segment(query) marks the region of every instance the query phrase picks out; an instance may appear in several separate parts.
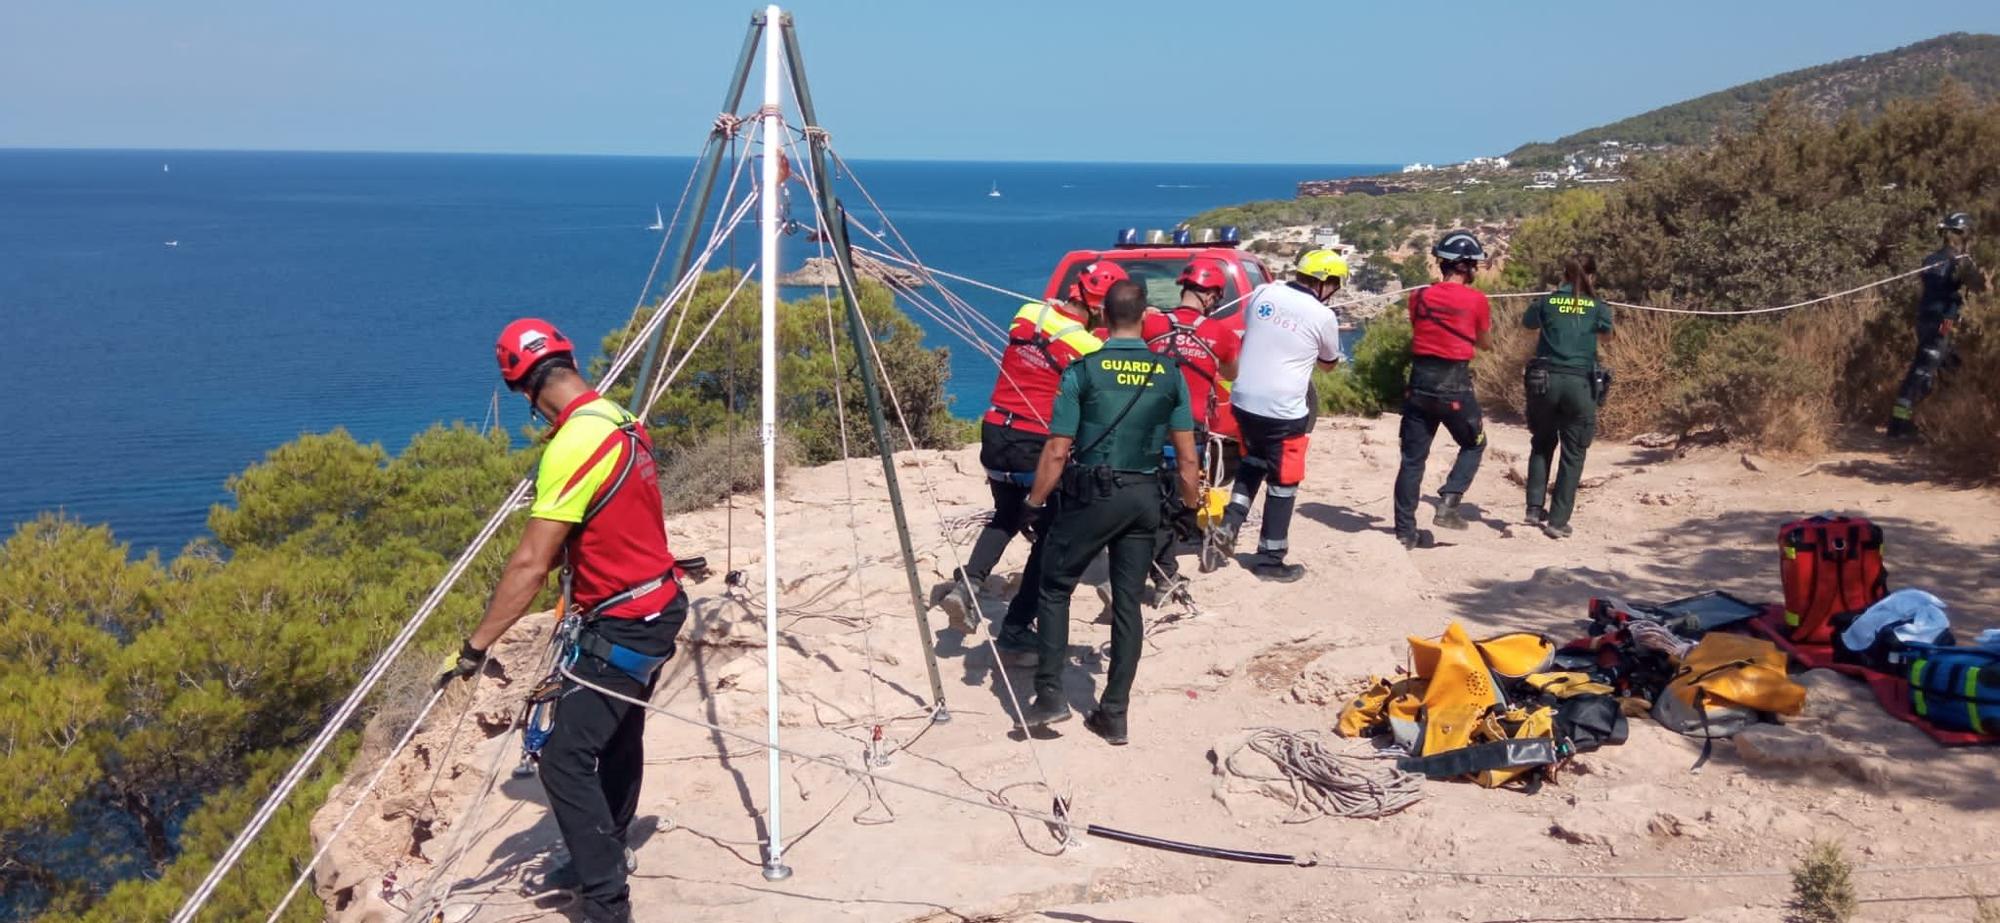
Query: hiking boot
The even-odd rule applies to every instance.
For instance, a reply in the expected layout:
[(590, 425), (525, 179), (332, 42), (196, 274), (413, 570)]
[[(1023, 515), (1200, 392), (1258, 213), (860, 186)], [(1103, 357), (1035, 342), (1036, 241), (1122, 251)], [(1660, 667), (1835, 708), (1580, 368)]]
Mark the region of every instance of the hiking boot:
[(1543, 534), (1552, 539), (1568, 539), (1573, 533), (1573, 528), (1567, 524), (1558, 525), (1551, 523), (1544, 523), (1541, 527)]
[(1122, 714), (1113, 714), (1101, 709), (1091, 711), (1084, 721), (1084, 726), (1113, 746), (1125, 746), (1128, 742), (1126, 717)]
[(1455, 494), (1441, 494), (1439, 504), (1433, 519), (1434, 527), (1456, 530), (1464, 530), (1470, 527), (1460, 512), (1461, 495)]
[[(538, 881), (530, 881), (529, 885), (539, 892), (568, 890), (572, 891), (581, 887), (581, 880), (573, 858), (566, 858), (562, 864), (543, 874)], [(637, 871), (636, 853), (629, 846), (623, 850), (623, 864), (625, 873), (629, 875)]]
[(1021, 723), (1027, 727), (1040, 727), (1062, 722), (1072, 717), (1072, 712), (1066, 701), (1057, 693), (1038, 693), (1032, 703), (1026, 707), (1021, 717)]
[(1525, 524), (1538, 527), (1547, 521), (1547, 513), (1544, 507), (1537, 505), (1527, 505), (1524, 520)]
[(1287, 583), (1295, 582), (1303, 577), (1306, 570), (1303, 565), (1286, 563), (1283, 559), (1264, 556), (1260, 556), (1251, 566), (1252, 573), (1259, 578), (1270, 582)]
[(995, 646), (1010, 665), (1030, 667), (1039, 665), (1040, 640), (1038, 632), (1030, 626), (1009, 624), (1003, 626), (994, 639)]
[(1405, 549), (1427, 549), (1435, 546), (1435, 539), (1434, 534), (1427, 530), (1418, 529), (1412, 532), (1406, 532), (1398, 533), (1397, 538)]
[(1189, 580), (1175, 573), (1164, 578), (1155, 577), (1154, 581), (1153, 594), (1153, 607), (1159, 608), (1171, 603), (1184, 603), (1190, 600), (1188, 593)]

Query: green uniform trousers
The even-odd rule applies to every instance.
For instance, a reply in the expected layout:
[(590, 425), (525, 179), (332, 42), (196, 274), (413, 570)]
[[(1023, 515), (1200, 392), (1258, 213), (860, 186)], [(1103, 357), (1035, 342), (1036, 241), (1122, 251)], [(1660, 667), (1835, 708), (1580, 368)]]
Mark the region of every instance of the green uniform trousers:
[(1528, 506), (1541, 507), (1548, 491), (1550, 462), (1559, 445), (1561, 456), (1551, 497), (1547, 508), (1549, 525), (1566, 526), (1570, 520), (1587, 452), (1595, 433), (1598, 407), (1592, 397), (1589, 376), (1585, 373), (1551, 369), (1546, 393), (1527, 397), (1527, 417), (1532, 439), (1527, 475), (1526, 498)]
[(1162, 518), (1157, 475), (1122, 473), (1109, 496), (1085, 503), (1066, 498), (1042, 542), (1043, 568), (1038, 595), (1037, 615), (1041, 654), (1033, 685), (1037, 694), (1060, 698), (1063, 693), (1063, 674), (1068, 661), (1069, 615), (1072, 594), (1082, 575), (1098, 553), (1108, 547), (1113, 616), (1110, 661), (1098, 707), (1110, 714), (1124, 714), (1142, 649), (1144, 627), (1140, 611), (1141, 599)]

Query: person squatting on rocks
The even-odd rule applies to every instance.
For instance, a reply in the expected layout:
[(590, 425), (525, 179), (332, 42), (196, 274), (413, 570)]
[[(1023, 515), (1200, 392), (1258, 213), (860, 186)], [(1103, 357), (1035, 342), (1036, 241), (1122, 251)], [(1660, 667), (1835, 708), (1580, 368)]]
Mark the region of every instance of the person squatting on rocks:
[(1925, 258), (1921, 275), (1922, 289), (1916, 317), (1917, 351), (1899, 390), (1888, 428), (1888, 436), (1903, 438), (1915, 437), (1914, 406), (1928, 396), (1935, 387), (1938, 375), (1951, 359), (1951, 338), (1963, 307), (1962, 289), (1971, 281), (1976, 287), (1983, 281), (1967, 254), (1967, 240), (1973, 228), (1969, 214), (1955, 211), (1938, 224), (1943, 246)]
[[(1597, 270), (1594, 254), (1574, 254), (1563, 259), (1563, 283), (1552, 293), (1534, 302), (1522, 316), (1523, 327), (1539, 330), (1534, 353), (1524, 372), (1527, 420), (1532, 439), (1527, 467), (1526, 520), (1552, 538), (1568, 538), (1572, 533), (1570, 521), (1586, 455), (1594, 435), (1604, 379), (1598, 365), (1599, 340), (1611, 336), (1614, 319), (1609, 305), (1595, 298)], [(1552, 493), (1549, 486), (1549, 467), (1559, 446), (1561, 455)]]
[(1415, 516), (1428, 456), (1438, 427), (1443, 424), (1460, 448), (1441, 490), (1433, 525), (1458, 530), (1468, 528), (1459, 507), (1479, 468), (1486, 441), (1480, 409), (1473, 391), (1470, 363), (1478, 349), (1490, 348), (1491, 309), (1486, 295), (1470, 286), (1486, 253), (1470, 231), (1456, 230), (1447, 234), (1432, 248), (1443, 280), (1412, 292), (1407, 303), (1412, 329), (1412, 362), (1400, 429), (1401, 461), (1394, 488), (1394, 530), (1405, 548), (1428, 547), (1435, 542), (1430, 532), (1417, 529)]
[(1304, 566), (1287, 563), (1289, 526), (1304, 473), (1308, 440), (1318, 412), (1309, 399), (1314, 370), (1333, 370), (1342, 359), (1338, 315), (1328, 306), (1350, 273), (1342, 257), (1329, 250), (1313, 250), (1301, 256), (1291, 282), (1263, 284), (1249, 296), (1238, 376), (1230, 395), (1240, 435), (1242, 456), (1233, 493), (1220, 526), (1219, 545), (1231, 550), (1261, 485), (1266, 496), (1259, 540), (1251, 571), (1260, 578), (1291, 583), (1304, 575)]
[[(1061, 374), (1071, 364), (1101, 347), (1100, 338), (1092, 333), (1093, 319), (1112, 285), (1127, 278), (1125, 270), (1111, 261), (1097, 261), (1084, 265), (1069, 286), (1063, 302), (1025, 304), (1014, 316), (987, 414), (982, 419), (980, 456), (994, 503), (992, 517), (980, 533), (964, 566), (953, 578), (964, 593), (986, 579), (1021, 526), (1021, 507), (1030, 490), (1044, 445)], [(1024, 602), (1020, 622), (1023, 628), (1032, 617), (1032, 607)], [(1021, 586), (1028, 587), (1034, 574), (1032, 561)], [(968, 613), (977, 612), (973, 598), (964, 599)]]
[[(535, 475), (535, 496), (524, 533), (507, 561), (483, 618), (438, 680), (440, 685), (478, 673), (492, 644), (525, 614), (554, 568), (561, 565), (570, 612), (580, 614), (572, 672), (593, 684), (642, 701), (649, 699), (660, 667), (672, 657), (688, 606), (667, 536), (651, 445), (641, 423), (590, 388), (577, 372), (573, 344), (545, 320), (526, 318), (507, 325), (495, 346), (503, 381), (553, 425)], [(572, 863), (545, 876), (544, 890), (574, 889), (586, 920), (621, 923), (632, 920), (627, 876), (636, 863), (624, 840), (637, 806), (643, 772), (644, 709), (565, 680), (553, 707), (553, 727), (540, 755), (540, 776)]]
[(1140, 339), (1146, 307), (1143, 291), (1132, 281), (1112, 285), (1104, 306), (1111, 337), (1101, 350), (1065, 369), (1025, 512), (1030, 532), (1041, 536), (1034, 553), (1043, 556), (1039, 581), (1024, 584), (1016, 599), (1032, 595), (1036, 603), (1040, 647), (1032, 701), (1021, 716), (1023, 725), (1034, 728), (1065, 720), (1071, 716), (1063, 681), (1067, 660), (1071, 596), (1087, 565), (1108, 547), (1112, 617), (1110, 659), (1097, 709), (1086, 718), (1085, 726), (1115, 746), (1126, 743), (1129, 697), (1144, 639), (1140, 605), (1162, 518), (1157, 481), (1166, 442), (1174, 445), (1184, 510), (1173, 526), (1185, 535), (1193, 533), (1198, 474), (1193, 435), (1194, 421), (1184, 377)]
[[(1222, 302), (1227, 282), (1226, 269), (1220, 261), (1209, 257), (1194, 257), (1180, 274), (1181, 302), (1171, 310), (1146, 313), (1142, 333), (1148, 348), (1177, 362), (1186, 382), (1195, 426), (1193, 440), (1196, 447), (1198, 468), (1207, 463), (1208, 437), (1213, 432), (1231, 381), (1237, 376), (1241, 338), (1208, 315)], [(1161, 529), (1157, 538), (1153, 575), (1158, 600), (1185, 596), (1186, 579), (1179, 575), (1177, 548), (1179, 542), (1175, 530)], [(1159, 477), (1163, 520), (1173, 522), (1185, 510), (1179, 484), (1178, 453), (1171, 444), (1163, 446), (1164, 458)]]

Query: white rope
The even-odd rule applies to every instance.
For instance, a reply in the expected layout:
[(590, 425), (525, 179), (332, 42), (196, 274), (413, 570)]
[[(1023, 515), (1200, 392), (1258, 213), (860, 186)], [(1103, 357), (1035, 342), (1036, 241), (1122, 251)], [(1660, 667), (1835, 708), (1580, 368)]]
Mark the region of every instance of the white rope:
[[(1671, 314), (1702, 316), (1750, 316), (1784, 312), (1812, 306), (1887, 285), (1925, 272), (1930, 267), (1920, 267), (1837, 292), (1790, 304), (1744, 309), (1701, 309), (1660, 306), (1605, 300), (1606, 304), (1621, 308)], [(1436, 284), (1426, 283), (1389, 292), (1359, 294), (1346, 300), (1328, 304), (1328, 308), (1338, 309), (1379, 300), (1391, 300), (1403, 297)], [(921, 268), (925, 272), (1028, 301), (1039, 301), (1043, 299), (934, 268)], [(892, 253), (857, 247), (859, 251), (875, 258), (913, 268), (920, 268), (920, 264)], [(1487, 297), (1492, 300), (1530, 298), (1552, 295), (1552, 290), (1488, 293)], [(1222, 311), (1246, 299), (1251, 293), (1247, 292), (1210, 310)], [(881, 237), (862, 227), (863, 232), (881, 242)], [(1954, 259), (1968, 259), (1969, 255), (1960, 255)]]
[[(1332, 750), (1323, 731), (1296, 732), (1273, 727), (1256, 728), (1234, 751), (1220, 758), (1223, 771), (1246, 780), (1284, 783), (1291, 789), (1293, 800), (1286, 823), (1315, 820), (1322, 815), (1375, 820), (1401, 811), (1421, 801), (1423, 775), (1404, 771), (1379, 755), (1359, 756)], [(1238, 767), (1236, 760), (1247, 749), (1263, 756), (1278, 768), (1278, 774), (1250, 772)], [(1384, 768), (1369, 768), (1370, 762)]]
[[(258, 808), (219, 859), (171, 918), (172, 923), (190, 923), (233, 867), (349, 721), (366, 697), (443, 601), (475, 559), (533, 487), (531, 479), (522, 478), (514, 487), (369, 669)], [(666, 320), (667, 312), (656, 312), (614, 361), (599, 383), (614, 381), (628, 367), (643, 342)], [(722, 236), (717, 234), (696, 265), (706, 265)], [(680, 282), (680, 287), (691, 286), (700, 274), (692, 271)], [(742, 209), (728, 222), (731, 232), (748, 209)], [(416, 718), (420, 723), (438, 701), (434, 699)], [(678, 290), (668, 300), (678, 298)]]

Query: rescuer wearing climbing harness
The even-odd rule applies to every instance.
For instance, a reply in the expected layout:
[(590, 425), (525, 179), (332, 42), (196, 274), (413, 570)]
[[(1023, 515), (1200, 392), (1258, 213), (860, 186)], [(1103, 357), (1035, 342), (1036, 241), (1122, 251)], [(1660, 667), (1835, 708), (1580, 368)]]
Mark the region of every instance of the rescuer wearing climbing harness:
[(1965, 212), (1953, 212), (1938, 224), (1943, 246), (1925, 258), (1921, 275), (1922, 291), (1916, 318), (1917, 350), (1893, 408), (1887, 435), (1906, 439), (1917, 435), (1913, 419), (1914, 406), (1930, 394), (1951, 353), (1951, 338), (1963, 307), (1962, 289), (1970, 282), (1978, 285), (1981, 280), (1967, 253), (1967, 239), (1972, 229), (1972, 218)]
[(1394, 488), (1394, 529), (1404, 548), (1429, 547), (1436, 541), (1429, 531), (1417, 529), (1415, 514), (1427, 460), (1438, 426), (1443, 425), (1459, 445), (1458, 455), (1441, 489), (1433, 525), (1460, 530), (1469, 527), (1458, 508), (1478, 469), (1486, 442), (1480, 409), (1473, 392), (1470, 363), (1478, 349), (1490, 348), (1491, 311), (1486, 295), (1471, 287), (1480, 262), (1487, 258), (1477, 238), (1467, 230), (1447, 232), (1433, 248), (1443, 281), (1413, 291), (1407, 302), (1412, 329), (1412, 362), (1400, 428), (1401, 462)]
[[(1594, 297), (1597, 268), (1593, 254), (1578, 254), (1563, 259), (1563, 282), (1555, 291), (1532, 304), (1522, 316), (1522, 326), (1539, 331), (1534, 354), (1524, 374), (1527, 421), (1532, 435), (1526, 487), (1526, 520), (1552, 538), (1567, 538), (1573, 533), (1569, 524), (1587, 451), (1593, 438), (1605, 374), (1597, 364), (1599, 339), (1610, 336), (1614, 325), (1610, 306)], [(1548, 507), (1544, 510), (1544, 498), (1549, 492), (1549, 466), (1559, 445), (1561, 457)]]
[[(1061, 302), (1031, 303), (1020, 308), (1014, 317), (987, 413), (981, 421), (981, 460), (993, 500), (993, 512), (952, 584), (962, 591), (985, 580), (1021, 527), (1021, 511), (1043, 448), (1061, 373), (1072, 363), (1098, 349), (1102, 341), (1092, 333), (1092, 318), (1112, 285), (1127, 278), (1125, 270), (1111, 261), (1094, 261), (1083, 266)], [(1032, 619), (1032, 606), (1023, 603), (1022, 626)], [(933, 605), (952, 589), (942, 586), (934, 595)], [(967, 612), (975, 612), (972, 599), (965, 599)]]
[[(1207, 444), (1219, 407), (1237, 373), (1241, 339), (1207, 316), (1221, 303), (1227, 282), (1226, 269), (1220, 261), (1210, 257), (1194, 257), (1180, 274), (1181, 302), (1165, 312), (1147, 312), (1141, 332), (1150, 350), (1176, 360), (1186, 381), (1195, 427), (1193, 440), (1196, 447), (1198, 467), (1206, 461)], [(1179, 575), (1176, 548), (1179, 542), (1174, 530), (1160, 529), (1152, 574), (1158, 600), (1185, 594), (1186, 579)], [(1178, 455), (1171, 444), (1164, 446), (1166, 464), (1161, 465), (1162, 517), (1171, 522), (1184, 511), (1178, 484)]]
[(1350, 273), (1346, 262), (1334, 251), (1316, 250), (1302, 254), (1290, 283), (1267, 283), (1249, 295), (1238, 375), (1230, 394), (1240, 435), (1242, 455), (1233, 492), (1216, 540), (1226, 551), (1232, 549), (1260, 486), (1268, 482), (1261, 531), (1251, 572), (1264, 579), (1290, 583), (1304, 576), (1304, 566), (1287, 562), (1289, 525), (1305, 470), (1306, 450), (1317, 409), (1308, 401), (1314, 370), (1333, 370), (1342, 359), (1338, 315), (1328, 306)]
[[(1126, 743), (1129, 696), (1143, 642), (1140, 600), (1154, 551), (1155, 533), (1162, 526), (1157, 484), (1163, 445), (1170, 439), (1176, 453), (1181, 498), (1188, 508), (1173, 527), (1191, 532), (1198, 481), (1192, 414), (1185, 379), (1140, 339), (1146, 307), (1142, 288), (1128, 280), (1112, 286), (1104, 304), (1111, 339), (1097, 353), (1065, 370), (1053, 409), (1049, 439), (1040, 458), (1026, 508), (1029, 528), (1042, 535), (1037, 551), (1045, 557), (1039, 584), (1023, 586), (1022, 595), (1033, 593), (1038, 604), (1040, 656), (1034, 679), (1035, 698), (1022, 715), (1023, 724), (1032, 728), (1065, 720), (1071, 716), (1063, 681), (1068, 651), (1070, 599), (1087, 565), (1108, 546), (1113, 619), (1109, 663), (1097, 709), (1086, 718), (1085, 726), (1116, 746)], [(1054, 507), (1049, 522), (1040, 523), (1045, 504)]]
[[(479, 670), (491, 645), (527, 612), (552, 569), (563, 567), (569, 610), (557, 632), (565, 640), (557, 662), (590, 683), (639, 700), (649, 698), (660, 667), (672, 656), (688, 607), (667, 538), (652, 451), (643, 425), (589, 387), (577, 371), (573, 344), (548, 322), (530, 318), (508, 324), (495, 347), (504, 382), (553, 425), (535, 475), (536, 493), (524, 533), (506, 565), (483, 618), (439, 681), (471, 676)], [(554, 705), (553, 726), (538, 761), (550, 807), (571, 856), (571, 866), (548, 874), (543, 890), (574, 889), (588, 921), (631, 921), (627, 877), (634, 862), (624, 840), (636, 809), (643, 769), (644, 709), (564, 680), (548, 684)]]

